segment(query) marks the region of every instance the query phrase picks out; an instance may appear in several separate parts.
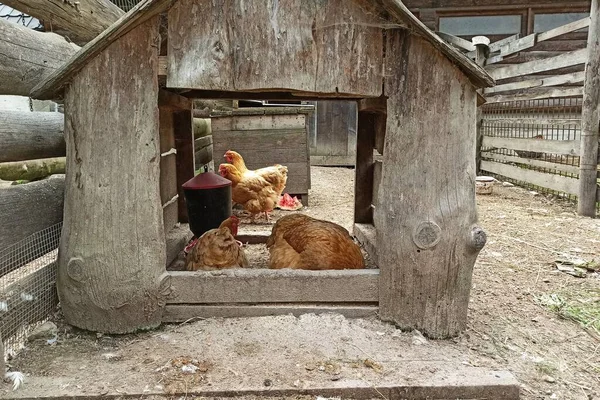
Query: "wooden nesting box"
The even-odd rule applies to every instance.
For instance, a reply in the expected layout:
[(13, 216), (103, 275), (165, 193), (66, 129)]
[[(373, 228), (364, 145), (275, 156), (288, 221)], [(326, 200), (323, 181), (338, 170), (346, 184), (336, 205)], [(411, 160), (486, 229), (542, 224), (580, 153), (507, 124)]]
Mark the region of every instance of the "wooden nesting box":
[(215, 169), (219, 163), (226, 162), (222, 157), (227, 150), (235, 150), (242, 155), (249, 169), (255, 169), (275, 164), (281, 164), (288, 167), (288, 177), (285, 192), (294, 195), (300, 195), (304, 205), (308, 206), (308, 192), (310, 188), (310, 157), (306, 122), (308, 116), (313, 110), (313, 106), (305, 107), (260, 107), (242, 108), (226, 111), (215, 111), (211, 116), (211, 126), (213, 138), (213, 158), (215, 162)]
[[(399, 0), (340, 0), (265, 2), (234, 0), (143, 0), (32, 91), (32, 97), (40, 99), (64, 98), (67, 153), (65, 213), (59, 253), (57, 286), (63, 312), (68, 323), (86, 329), (111, 333), (129, 332), (195, 316), (239, 316), (294, 312), (337, 311), (356, 316), (377, 311), (380, 318), (406, 328), (418, 328), (431, 337), (452, 337), (465, 328), (473, 265), (486, 237), (478, 226), (475, 198), (475, 156), (477, 89), (493, 85), (493, 79), (481, 68), (439, 38), (413, 16)], [(174, 222), (186, 222), (180, 185), (194, 172), (191, 102), (192, 98), (290, 100), (346, 99), (358, 102), (355, 205), (355, 233), (377, 260), (378, 269), (333, 271), (252, 270), (221, 272), (167, 272), (165, 267), (176, 243), (184, 240)], [(272, 153), (278, 142), (265, 141), (264, 154)], [(166, 15), (168, 24), (161, 23), (161, 15)]]

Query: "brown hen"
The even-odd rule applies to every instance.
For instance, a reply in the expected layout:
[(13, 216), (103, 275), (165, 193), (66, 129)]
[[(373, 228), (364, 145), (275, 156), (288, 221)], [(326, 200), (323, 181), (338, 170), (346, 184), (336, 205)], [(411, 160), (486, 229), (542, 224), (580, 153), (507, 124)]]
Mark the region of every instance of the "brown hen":
[(239, 153), (228, 149), (224, 156), (227, 162), (235, 166), (241, 173), (244, 178), (250, 178), (258, 176), (264, 179), (272, 185), (278, 196), (281, 196), (287, 182), (288, 167), (279, 164), (254, 170), (249, 170), (246, 166), (244, 159)]
[(185, 264), (188, 271), (207, 270), (218, 270), (228, 268), (244, 268), (250, 266), (243, 249), (233, 236), (237, 234), (239, 220), (236, 216), (231, 216), (220, 224), (219, 228), (209, 230), (200, 236), (196, 241), (187, 255)]
[(257, 214), (264, 213), (268, 222), (270, 219), (268, 213), (272, 211), (277, 203), (278, 197), (273, 185), (258, 175), (249, 175), (243, 176), (241, 172), (234, 166), (230, 164), (221, 164), (219, 167), (219, 173), (232, 182), (232, 201), (241, 205), (251, 214), (253, 223)]
[(269, 267), (273, 269), (280, 269), (285, 268), (315, 270), (338, 269), (358, 269), (366, 267), (360, 247), (354, 241), (346, 229), (332, 222), (317, 219), (297, 213), (282, 217), (275, 224), (266, 244), (270, 254), (270, 260)]

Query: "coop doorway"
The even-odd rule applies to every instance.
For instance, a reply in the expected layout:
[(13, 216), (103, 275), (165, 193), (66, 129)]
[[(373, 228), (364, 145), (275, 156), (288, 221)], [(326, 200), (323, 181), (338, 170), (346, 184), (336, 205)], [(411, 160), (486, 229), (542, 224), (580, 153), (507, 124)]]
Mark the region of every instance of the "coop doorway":
[[(218, 271), (185, 271), (185, 254), (183, 250), (191, 235), (186, 223), (172, 229), (180, 234), (167, 234), (167, 270), (178, 293), (167, 301), (163, 322), (176, 322), (199, 316), (241, 316), (334, 311), (353, 316), (375, 315), (377, 311), (379, 270), (376, 261), (375, 231), (373, 220), (375, 181), (381, 170), (381, 155), (374, 149), (375, 133), (374, 115), (380, 113), (385, 122), (385, 99), (378, 99), (379, 106), (374, 106), (374, 100), (344, 99), (263, 100), (259, 99), (230, 99), (230, 107), (223, 106), (223, 100), (219, 98), (221, 109), (208, 111), (205, 106), (216, 100), (195, 100), (194, 119), (194, 173), (217, 172), (227, 149), (241, 153), (249, 170), (276, 164), (287, 165), (289, 173), (285, 193), (298, 199), (303, 208), (296, 210), (273, 210), (271, 224), (259, 219), (253, 225), (240, 209), (234, 208), (233, 214), (242, 217), (237, 239), (242, 242), (250, 263), (250, 268), (237, 268)], [(361, 249), (365, 262), (365, 269), (321, 270), (272, 270), (268, 268), (269, 254), (265, 244), (275, 221), (285, 215), (296, 212), (335, 223), (347, 229)], [(320, 159), (311, 167), (311, 151), (329, 135), (328, 125), (340, 131), (339, 126), (346, 126), (346, 137), (337, 141), (345, 148), (332, 150), (330, 156), (343, 154), (343, 160), (325, 165), (322, 150)], [(364, 127), (363, 150), (358, 149), (359, 113), (369, 127)], [(319, 115), (333, 120), (316, 120), (318, 103), (326, 110)], [(361, 204), (356, 205), (356, 193)], [(364, 163), (369, 156), (373, 161)]]

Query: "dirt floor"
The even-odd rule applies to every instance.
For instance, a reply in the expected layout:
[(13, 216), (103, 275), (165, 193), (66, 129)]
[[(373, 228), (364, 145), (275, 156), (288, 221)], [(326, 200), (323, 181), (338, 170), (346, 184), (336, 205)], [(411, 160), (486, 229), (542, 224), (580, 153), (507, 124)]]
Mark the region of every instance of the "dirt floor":
[[(522, 399), (600, 399), (600, 274), (594, 271), (600, 261), (600, 220), (576, 217), (572, 203), (548, 198), (521, 188), (497, 185), (493, 194), (477, 198), (480, 222), (489, 237), (475, 265), (467, 331), (458, 338), (447, 341), (427, 341), (417, 333), (402, 333), (390, 325), (374, 320), (349, 320), (335, 315), (294, 317), (290, 316), (221, 320), (206, 320), (164, 327), (154, 332), (112, 338), (72, 329), (58, 321), (58, 340), (32, 342), (10, 363), (14, 369), (27, 373), (31, 382), (18, 392), (21, 397), (33, 392), (40, 381), (68, 394), (70, 388), (90, 394), (127, 392), (134, 383), (151, 391), (176, 391), (194, 384), (219, 388), (245, 383), (266, 386), (291, 385), (297, 387), (348, 380), (376, 384), (393, 379), (422, 379), (423, 375), (451, 377), (456, 365), (510, 371), (520, 382)], [(313, 216), (333, 220), (351, 229), (353, 207), (353, 170), (340, 168), (312, 168), (312, 187), (309, 207), (304, 211)], [(88, 377), (108, 365), (110, 373), (91, 380), (78, 377), (78, 370), (85, 370)], [(181, 375), (182, 363), (191, 363), (198, 374)], [(413, 361), (430, 363), (425, 370), (413, 370)], [(130, 382), (134, 373), (145, 376), (146, 382)], [(0, 389), (0, 396), (12, 397), (4, 384)], [(258, 231), (268, 230), (269, 226), (261, 226)]]

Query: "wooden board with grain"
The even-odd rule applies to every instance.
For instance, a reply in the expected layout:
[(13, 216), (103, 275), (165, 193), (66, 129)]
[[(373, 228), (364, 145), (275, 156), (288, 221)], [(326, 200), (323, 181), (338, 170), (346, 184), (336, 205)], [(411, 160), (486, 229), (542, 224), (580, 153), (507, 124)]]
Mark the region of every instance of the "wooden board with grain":
[(165, 243), (160, 192), (160, 151), (157, 68), (158, 48), (158, 18), (144, 23), (107, 48), (78, 72), (65, 94), (67, 161), (65, 215), (58, 265), (58, 288), (62, 310), (68, 323), (83, 329), (111, 333), (125, 333), (160, 325), (168, 281), (164, 280), (165, 262)]
[(175, 305), (168, 304), (163, 315), (163, 323), (178, 323), (200, 318), (241, 318), (286, 315), (293, 315), (297, 317), (304, 314), (320, 314), (331, 313), (340, 314), (348, 318), (363, 318), (376, 317), (378, 309), (376, 305), (336, 304), (323, 304), (288, 303), (284, 304), (231, 305)]
[(585, 76), (585, 72), (576, 72), (569, 74), (552, 76), (550, 77), (544, 77), (529, 79), (522, 81), (504, 84), (489, 88), (484, 89), (484, 94), (488, 95), (494, 93), (510, 91), (514, 90), (527, 89), (541, 87), (555, 86), (567, 84), (572, 84), (583, 83)]
[(168, 300), (167, 304), (220, 304), (243, 303), (337, 303), (349, 302), (354, 303), (377, 302), (379, 297), (378, 292), (379, 271), (363, 269), (359, 270), (330, 270), (322, 271), (251, 269), (231, 269), (219, 271), (201, 271), (197, 272), (179, 271), (170, 271), (173, 293)]
[(194, 142), (192, 108), (187, 110), (175, 112), (173, 116), (173, 128), (177, 155), (175, 160), (176, 164), (176, 188), (179, 196), (177, 200), (178, 206), (178, 218), (179, 222), (188, 223), (188, 216), (184, 190), (182, 185), (195, 176), (195, 165)]
[(259, 130), (282, 129), (304, 129), (306, 117), (304, 114), (286, 114), (282, 115), (273, 114), (269, 115), (240, 115), (223, 118), (211, 118), (211, 129), (217, 131), (240, 131)]
[[(477, 94), (474, 87), (458, 69), (449, 68), (449, 61), (438, 53), (431, 44), (418, 37), (399, 31), (388, 31), (386, 50), (387, 63), (385, 93), (388, 98), (388, 116), (378, 205), (384, 205), (385, 210), (375, 213), (378, 264), (381, 272), (380, 287), (380, 315), (382, 319), (392, 321), (404, 329), (417, 328), (429, 336), (438, 338), (456, 335), (465, 329), (473, 266), (484, 237), (481, 230), (476, 227), (477, 219), (475, 196), (475, 151)], [(397, 75), (405, 76), (403, 80), (396, 80)]]
[(373, 181), (374, 173), (373, 152), (375, 137), (375, 121), (378, 115), (373, 113), (363, 111), (358, 113), (357, 145), (356, 156), (355, 181), (355, 190), (354, 223), (372, 223), (373, 219), (371, 204), (373, 200)]
[(553, 162), (534, 159), (515, 156), (510, 156), (502, 154), (499, 154), (482, 151), (482, 157), (494, 161), (509, 163), (515, 163), (527, 165), (532, 167), (543, 168), (556, 172), (568, 173), (577, 175), (579, 173), (579, 167), (577, 166), (564, 164)]
[(169, 11), (169, 32), (167, 78), (167, 87), (227, 91), (263, 91), (275, 88), (290, 91), (352, 94), (362, 96), (379, 96), (381, 92), (383, 56), (383, 32), (380, 26), (389, 23), (380, 17), (368, 2), (360, 0), (347, 1), (335, 0), (316, 2), (288, 2), (250, 3), (239, 0), (225, 0), (202, 3), (202, 8), (193, 0), (179, 0)]
[(502, 148), (515, 150), (550, 153), (578, 156), (580, 153), (580, 142), (575, 140), (543, 140), (527, 138), (514, 138), (500, 137), (484, 136), (482, 146), (485, 148)]
[(587, 60), (587, 49), (580, 49), (554, 57), (518, 64), (505, 66), (490, 71), (491, 76), (497, 80), (507, 79), (512, 77), (537, 73), (564, 68), (580, 64), (584, 64)]
[(491, 161), (483, 160), (481, 164), (482, 170), (513, 179), (518, 181), (525, 182), (545, 188), (576, 195), (578, 194), (578, 180), (574, 178), (562, 176), (556, 174), (540, 172), (507, 164)]

